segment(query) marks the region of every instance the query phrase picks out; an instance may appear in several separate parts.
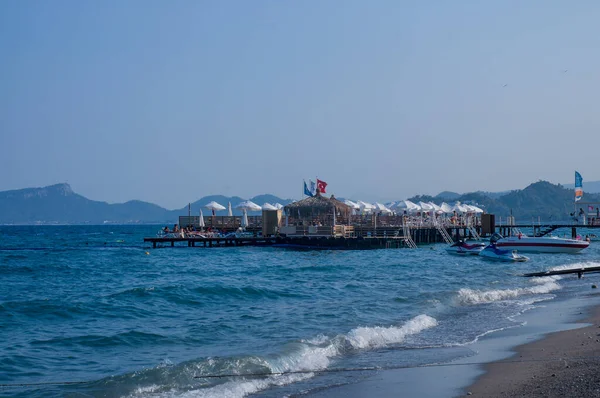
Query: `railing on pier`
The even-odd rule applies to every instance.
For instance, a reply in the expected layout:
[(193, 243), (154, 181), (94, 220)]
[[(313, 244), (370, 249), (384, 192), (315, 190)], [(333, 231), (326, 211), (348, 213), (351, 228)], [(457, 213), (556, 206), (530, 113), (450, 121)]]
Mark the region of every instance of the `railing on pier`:
[[(204, 228), (208, 228), (222, 230), (234, 230), (242, 226), (242, 216), (204, 216)], [(200, 228), (199, 220), (199, 216), (179, 216), (179, 225), (182, 227), (187, 227), (191, 226), (196, 228)], [(248, 216), (248, 226), (254, 228), (262, 228), (262, 216)]]

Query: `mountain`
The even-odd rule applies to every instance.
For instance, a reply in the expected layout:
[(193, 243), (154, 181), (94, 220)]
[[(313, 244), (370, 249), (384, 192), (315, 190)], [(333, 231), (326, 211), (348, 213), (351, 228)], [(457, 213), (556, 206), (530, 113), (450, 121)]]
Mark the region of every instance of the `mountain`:
[(172, 219), (169, 211), (153, 204), (139, 201), (132, 201), (122, 204), (113, 205), (103, 202), (90, 200), (74, 192), (68, 184), (58, 184), (41, 188), (31, 188), (0, 192), (0, 223), (4, 224), (43, 223), (49, 224), (62, 223), (102, 223), (106, 221), (125, 223), (148, 222), (161, 222)]
[[(545, 222), (552, 221), (565, 221), (570, 219), (570, 214), (575, 210), (574, 203), (574, 191), (559, 184), (555, 184), (545, 181), (538, 181), (521, 190), (515, 190), (492, 195), (488, 192), (481, 191), (462, 194), (454, 199), (458, 201), (469, 204), (475, 204), (489, 213), (504, 217), (512, 214), (518, 222), (530, 222), (533, 218), (537, 223), (538, 218)], [(600, 202), (600, 195), (588, 193), (584, 195), (585, 202)], [(430, 196), (416, 196), (408, 200), (415, 202), (420, 200), (429, 202)], [(436, 197), (433, 201), (439, 204), (440, 200)]]
[(285, 205), (292, 202), (291, 201), (290, 199), (284, 200), (281, 199), (276, 196), (269, 194), (261, 194), (263, 195), (258, 195), (250, 199), (252, 202), (257, 203), (257, 204), (262, 206), (264, 203), (268, 203), (272, 204), (279, 203), (283, 205)]
[[(103, 202), (91, 200), (74, 192), (68, 184), (58, 184), (41, 188), (30, 188), (0, 192), (0, 224), (81, 224), (124, 223), (173, 224), (178, 221), (178, 216), (188, 214), (188, 206), (175, 210), (168, 210), (157, 205), (139, 200), (134, 200), (119, 204), (110, 204)], [(229, 201), (232, 205), (234, 214), (239, 216), (242, 212), (234, 207), (245, 200), (240, 197), (228, 197), (220, 195), (213, 195), (204, 197), (191, 204), (192, 215), (198, 215), (201, 207), (205, 215), (209, 215), (211, 211), (202, 207), (212, 201), (216, 201), (226, 207)], [(292, 202), (272, 195), (264, 194), (251, 199), (260, 206), (265, 202), (287, 204)], [(227, 209), (216, 213), (218, 215), (227, 215)]]
[(449, 201), (458, 200), (456, 199), (462, 195), (460, 194), (455, 192), (447, 191), (443, 191), (434, 197), (435, 200)]
[[(168, 210), (152, 203), (135, 200), (120, 204), (112, 204), (88, 199), (74, 192), (68, 184), (58, 184), (42, 188), (30, 188), (0, 192), (0, 224), (80, 224), (84, 223), (101, 224), (106, 222), (115, 223), (136, 223), (173, 224), (178, 221), (178, 216), (188, 214), (188, 206), (175, 210)], [(515, 190), (499, 195), (492, 195), (488, 192), (481, 191), (461, 194), (445, 191), (435, 197), (424, 195), (408, 198), (414, 202), (425, 201), (432, 201), (436, 203), (458, 201), (477, 205), (489, 212), (503, 218), (512, 213), (518, 222), (529, 222), (533, 219), (537, 221), (538, 217), (545, 222), (569, 220), (569, 213), (574, 211), (574, 191), (559, 184), (555, 184), (545, 181), (538, 181), (521, 190)], [(226, 207), (230, 201), (234, 212), (237, 216), (242, 212), (234, 207), (244, 200), (237, 196), (210, 195), (202, 198), (190, 204), (191, 213), (196, 216), (202, 208), (204, 215), (209, 215), (210, 211), (203, 207), (211, 201), (215, 201)], [(261, 194), (250, 199), (260, 206), (265, 202), (287, 204), (292, 200), (279, 198), (269, 194)], [(584, 202), (600, 202), (600, 194), (593, 194), (588, 191), (584, 193)], [(227, 215), (227, 210), (215, 212), (218, 215)], [(445, 198), (454, 197), (453, 199), (440, 199), (440, 195)]]

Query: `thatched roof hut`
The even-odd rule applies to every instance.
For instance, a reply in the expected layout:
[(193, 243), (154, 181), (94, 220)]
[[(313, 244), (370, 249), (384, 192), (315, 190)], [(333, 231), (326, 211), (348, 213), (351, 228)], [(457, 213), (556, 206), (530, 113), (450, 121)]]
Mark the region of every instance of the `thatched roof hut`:
[(318, 192), (315, 196), (309, 197), (299, 201), (289, 204), (284, 207), (286, 214), (294, 217), (298, 216), (304, 218), (333, 215), (333, 212), (335, 208), (336, 216), (348, 217), (352, 211), (351, 207), (340, 201), (335, 199), (333, 195), (330, 198), (324, 197)]

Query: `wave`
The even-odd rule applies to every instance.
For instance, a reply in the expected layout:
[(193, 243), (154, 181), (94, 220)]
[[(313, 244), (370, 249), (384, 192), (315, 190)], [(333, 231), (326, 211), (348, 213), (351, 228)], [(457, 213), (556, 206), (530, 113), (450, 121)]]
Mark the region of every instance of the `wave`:
[(437, 326), (437, 321), (433, 318), (426, 315), (420, 315), (406, 322), (402, 327), (375, 327), (359, 328), (352, 330), (349, 334), (348, 338), (354, 348), (383, 347), (391, 344), (395, 344), (403, 342), (406, 336), (416, 334), (426, 329)]
[[(266, 389), (273, 386), (282, 386), (313, 377), (316, 372), (328, 369), (333, 358), (361, 350), (381, 348), (399, 344), (405, 341), (408, 336), (417, 334), (427, 329), (437, 326), (437, 321), (432, 317), (422, 314), (411, 319), (399, 326), (381, 327), (358, 327), (345, 334), (329, 337), (321, 335), (309, 340), (303, 340), (287, 344), (279, 353), (263, 356), (253, 356), (222, 358), (210, 358), (200, 361), (194, 361), (167, 368), (163, 366), (120, 377), (130, 380), (111, 380), (117, 384), (131, 383), (132, 390), (127, 397), (243, 397)], [(265, 375), (261, 377), (243, 375)], [(214, 375), (223, 377), (215, 379)], [(145, 382), (149, 385), (139, 386)]]
[(546, 294), (562, 288), (557, 282), (558, 278), (544, 278), (544, 280), (532, 282), (534, 286), (522, 288), (508, 289), (484, 290), (476, 290), (465, 288), (459, 290), (457, 296), (457, 300), (460, 305), (469, 305), (490, 303), (505, 300), (514, 299), (524, 295), (541, 294)]

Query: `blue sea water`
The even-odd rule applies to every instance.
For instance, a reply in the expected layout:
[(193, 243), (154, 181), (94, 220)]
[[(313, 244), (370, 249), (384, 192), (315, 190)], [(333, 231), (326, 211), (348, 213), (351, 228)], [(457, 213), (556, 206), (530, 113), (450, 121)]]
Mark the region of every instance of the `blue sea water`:
[(2, 226), (0, 234), (0, 395), (29, 397), (68, 396), (105, 397), (191, 397), (296, 396), (354, 382), (375, 372), (372, 368), (390, 369), (445, 362), (472, 355), (469, 345), (491, 331), (521, 326), (514, 317), (533, 308), (589, 292), (589, 281), (570, 276), (523, 279), (519, 274), (540, 270), (599, 265), (600, 245), (593, 244), (579, 255), (532, 254), (526, 263), (498, 263), (480, 258), (447, 255), (442, 244), (423, 246), (416, 250), (402, 249), (362, 251), (299, 251), (253, 247), (192, 248), (182, 247), (153, 249), (142, 241), (144, 236), (154, 236), (160, 226), (103, 226)]

